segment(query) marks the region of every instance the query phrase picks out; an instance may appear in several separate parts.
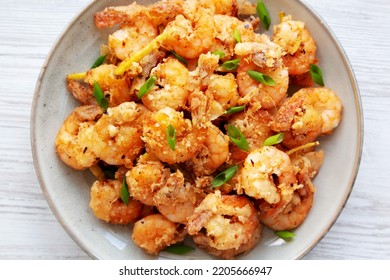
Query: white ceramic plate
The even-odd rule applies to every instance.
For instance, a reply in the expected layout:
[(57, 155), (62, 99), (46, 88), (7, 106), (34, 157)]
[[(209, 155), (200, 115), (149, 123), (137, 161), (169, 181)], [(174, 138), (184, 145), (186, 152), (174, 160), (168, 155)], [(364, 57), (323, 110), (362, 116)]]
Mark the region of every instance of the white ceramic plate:
[[(95, 218), (88, 205), (90, 189), (93, 179), (88, 171), (82, 172), (74, 171), (61, 162), (55, 153), (54, 145), (56, 134), (65, 118), (78, 104), (67, 91), (64, 78), (68, 73), (83, 71), (89, 67), (99, 54), (99, 46), (106, 42), (108, 34), (114, 30), (98, 30), (93, 24), (93, 14), (107, 6), (126, 4), (130, 1), (117, 1), (101, 0), (92, 2), (73, 20), (54, 46), (43, 67), (37, 84), (32, 108), (31, 129), (31, 138), (35, 167), (44, 194), (53, 212), (66, 231), (91, 257), (99, 259), (148, 259), (153, 258), (134, 245), (131, 239), (131, 227), (127, 226), (108, 225)], [(292, 242), (286, 243), (265, 229), (262, 242), (248, 254), (240, 257), (242, 259), (296, 259), (302, 257), (313, 248), (330, 229), (342, 210), (352, 189), (357, 173), (361, 157), (363, 133), (362, 109), (357, 85), (352, 69), (342, 48), (326, 24), (314, 11), (301, 1), (295, 0), (275, 0), (265, 2), (270, 12), (273, 24), (278, 21), (278, 11), (284, 11), (295, 19), (304, 21), (318, 44), (318, 54), (326, 85), (337, 93), (345, 106), (342, 122), (332, 136), (321, 139), (321, 147), (325, 152), (325, 162), (314, 182), (317, 188), (313, 207), (305, 222), (295, 230), (296, 236)], [(165, 254), (161, 257), (195, 259), (213, 258), (198, 248), (196, 251), (183, 257)], [(144, 1), (145, 4), (152, 1)]]

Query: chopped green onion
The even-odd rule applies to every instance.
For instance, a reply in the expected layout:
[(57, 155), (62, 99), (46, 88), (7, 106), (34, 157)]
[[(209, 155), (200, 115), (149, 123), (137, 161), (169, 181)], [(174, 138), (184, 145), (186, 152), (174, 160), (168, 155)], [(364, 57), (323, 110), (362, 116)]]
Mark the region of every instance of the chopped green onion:
[(279, 237), (285, 240), (285, 241), (289, 241), (294, 237), (297, 235), (289, 231), (284, 230), (282, 231), (276, 231), (275, 234)]
[(225, 55), (225, 53), (224, 52), (220, 50), (217, 50), (211, 53), (214, 55), (218, 55), (220, 58), (221, 60)]
[(251, 70), (247, 71), (248, 75), (253, 79), (258, 82), (262, 83), (269, 86), (275, 86), (276, 84), (274, 80), (270, 77), (269, 76), (264, 74), (257, 71), (256, 71)]
[(240, 106), (238, 106), (232, 107), (226, 110), (228, 111), (224, 112), (227, 114), (232, 114), (240, 112), (244, 110), (246, 106), (244, 105)]
[(169, 146), (173, 151), (175, 150), (176, 140), (176, 131), (174, 127), (170, 124), (167, 128), (166, 130), (167, 140)]
[(94, 80), (93, 89), (93, 94), (99, 106), (105, 111), (108, 109), (109, 105), (109, 103), (102, 90), (98, 83), (95, 81)]
[(154, 74), (153, 76), (149, 77), (146, 81), (141, 87), (138, 93), (137, 97), (140, 99), (147, 93), (148, 93), (155, 84), (157, 80), (157, 78)]
[(93, 64), (90, 69), (92, 69), (97, 67), (101, 65), (102, 65), (105, 60), (107, 56), (107, 54), (105, 55), (99, 56)]
[(228, 135), (231, 141), (238, 147), (242, 150), (247, 151), (249, 151), (249, 145), (247, 141), (241, 131), (236, 127), (230, 124), (228, 124)]
[(130, 194), (128, 188), (128, 186), (126, 180), (126, 176), (123, 180), (122, 184), (121, 193), (121, 199), (127, 206), (129, 202)]
[(236, 164), (228, 168), (224, 171), (218, 174), (213, 180), (212, 184), (212, 188), (215, 188), (221, 186), (228, 181), (235, 175), (238, 170), (238, 165)]
[(312, 64), (310, 64), (310, 74), (312, 78), (313, 81), (317, 84), (321, 86), (324, 86), (323, 76), (321, 68), (319, 66)]
[(237, 43), (241, 43), (241, 37), (240, 33), (238, 29), (234, 29), (234, 31), (233, 35)]
[(257, 13), (265, 29), (268, 30), (271, 22), (271, 19), (268, 11), (265, 5), (262, 0), (258, 0), (258, 2), (256, 8)]
[(188, 66), (188, 63), (186, 59), (179, 55), (174, 51), (172, 50), (171, 52), (175, 57), (177, 59), (181, 62), (186, 66)]
[(182, 255), (195, 250), (193, 247), (185, 245), (186, 244), (181, 243), (177, 243), (165, 248), (164, 251), (175, 254)]
[(226, 70), (231, 71), (232, 71), (238, 68), (240, 60), (241, 59), (233, 59), (235, 60), (230, 60), (225, 62), (220, 66)]
[(263, 146), (270, 146), (275, 145), (281, 143), (284, 139), (284, 133), (281, 133), (274, 135), (268, 138), (264, 141)]

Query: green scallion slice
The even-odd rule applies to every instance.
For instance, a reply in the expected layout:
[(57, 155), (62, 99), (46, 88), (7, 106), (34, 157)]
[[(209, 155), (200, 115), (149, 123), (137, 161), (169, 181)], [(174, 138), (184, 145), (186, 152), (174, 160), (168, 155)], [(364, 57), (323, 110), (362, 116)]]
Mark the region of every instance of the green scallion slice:
[(167, 140), (169, 146), (173, 151), (175, 150), (176, 140), (176, 131), (174, 127), (170, 124), (167, 128), (166, 130)]
[(90, 69), (96, 68), (97, 67), (103, 64), (107, 56), (107, 53), (106, 55), (102, 55), (98, 57), (92, 65)]
[(297, 235), (289, 231), (284, 230), (282, 231), (275, 231), (275, 234), (279, 237), (285, 240), (285, 241), (289, 241), (294, 237)]
[(281, 143), (284, 139), (284, 133), (279, 133), (277, 134), (272, 136), (268, 138), (264, 141), (263, 146), (270, 146), (275, 145)]
[(186, 245), (182, 243), (177, 243), (165, 248), (164, 251), (175, 254), (180, 255), (182, 255), (190, 252), (195, 250), (193, 247)]
[(214, 55), (218, 55), (220, 58), (221, 60), (224, 56), (225, 57), (226, 54), (222, 51), (221, 50), (217, 50), (211, 53)]
[(321, 68), (319, 66), (312, 64), (310, 64), (310, 74), (312, 78), (313, 81), (317, 84), (321, 86), (324, 86), (323, 76)]
[(128, 205), (129, 201), (130, 195), (128, 188), (127, 182), (126, 181), (126, 177), (123, 179), (121, 191), (120, 196), (121, 194), (121, 200), (126, 204), (124, 205)]
[(99, 85), (96, 81), (94, 81), (93, 88), (93, 94), (99, 106), (105, 111), (108, 109), (109, 105), (109, 103), (106, 97), (105, 96), (103, 91)]
[(174, 57), (184, 64), (186, 66), (188, 66), (188, 61), (184, 58), (176, 53), (176, 52), (172, 50), (171, 52)]
[(232, 114), (240, 112), (244, 110), (246, 106), (244, 105), (240, 106), (238, 106), (232, 107), (228, 109), (227, 109), (225, 113), (228, 114)]
[(240, 59), (233, 59), (235, 60), (231, 60), (224, 62), (221, 66), (222, 68), (229, 71), (232, 71), (237, 69), (239, 65)]
[(251, 70), (247, 71), (248, 75), (253, 79), (258, 82), (262, 83), (269, 86), (275, 86), (276, 84), (274, 80), (270, 77), (269, 76), (264, 74), (257, 71), (256, 71)]
[(258, 0), (258, 2), (256, 8), (257, 13), (265, 29), (268, 30), (271, 22), (271, 19), (268, 10), (262, 0)]
[(237, 43), (241, 43), (241, 35), (238, 29), (234, 29), (234, 31), (233, 35)]
[(228, 135), (231, 141), (238, 147), (242, 150), (247, 151), (249, 151), (249, 145), (246, 139), (240, 130), (236, 127), (230, 124), (228, 124)]
[(141, 99), (144, 95), (148, 93), (155, 84), (157, 80), (157, 78), (154, 74), (152, 77), (151, 75), (141, 87), (137, 95), (138, 99)]
[(237, 164), (228, 168), (224, 171), (218, 174), (213, 180), (212, 184), (212, 188), (215, 188), (221, 186), (225, 183), (229, 181), (236, 173), (238, 170), (238, 166)]

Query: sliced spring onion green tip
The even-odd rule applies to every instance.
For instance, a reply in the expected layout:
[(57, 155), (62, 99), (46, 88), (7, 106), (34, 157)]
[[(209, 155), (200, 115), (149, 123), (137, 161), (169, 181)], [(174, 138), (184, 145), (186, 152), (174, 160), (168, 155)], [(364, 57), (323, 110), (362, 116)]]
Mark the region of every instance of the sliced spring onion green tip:
[(218, 55), (220, 58), (221, 60), (225, 55), (225, 53), (224, 52), (220, 50), (217, 50), (211, 53), (214, 55)]
[(215, 188), (221, 186), (225, 183), (229, 181), (236, 173), (238, 170), (238, 166), (237, 164), (228, 168), (224, 171), (218, 174), (213, 180), (212, 184), (212, 188)]
[(274, 135), (268, 138), (264, 141), (263, 146), (270, 146), (275, 145), (281, 143), (284, 139), (284, 133), (281, 133)]
[(121, 196), (121, 200), (126, 204), (124, 205), (128, 205), (129, 201), (130, 195), (128, 188), (128, 186), (126, 180), (126, 176), (123, 180), (122, 184), (121, 193), (120, 192)]
[(232, 71), (237, 69), (239, 65), (240, 59), (233, 59), (235, 60), (230, 60), (225, 62), (220, 66), (226, 70), (231, 71)]
[(297, 235), (289, 231), (276, 231), (275, 234), (279, 237), (287, 241), (291, 240), (292, 238), (296, 236)]
[(234, 31), (233, 35), (237, 43), (241, 43), (241, 37), (240, 33), (238, 29), (234, 29)]
[(176, 140), (176, 131), (174, 127), (170, 124), (167, 128), (166, 130), (167, 140), (169, 146), (173, 151), (175, 150)]
[(270, 86), (275, 86), (276, 84), (274, 80), (270, 77), (269, 76), (264, 74), (257, 71), (250, 70), (247, 72), (250, 77), (256, 81), (264, 84)]
[(164, 251), (175, 254), (180, 255), (182, 255), (195, 250), (193, 247), (185, 245), (186, 244), (181, 243), (177, 243), (165, 248)]
[(108, 109), (109, 105), (109, 103), (102, 90), (98, 83), (95, 81), (94, 80), (93, 89), (93, 94), (99, 106), (105, 111)]
[(246, 106), (244, 105), (240, 106), (232, 107), (228, 109), (227, 108), (226, 114), (232, 114), (240, 112), (244, 110)]
[(138, 99), (141, 99), (144, 95), (148, 93), (155, 84), (157, 80), (157, 77), (155, 75), (151, 75), (141, 87), (137, 95)]
[(317, 84), (321, 86), (324, 86), (323, 76), (321, 68), (319, 66), (312, 64), (310, 64), (310, 74), (312, 78), (313, 81)]
[(268, 11), (265, 5), (262, 0), (258, 0), (256, 8), (257, 13), (265, 29), (268, 30), (271, 22), (271, 19)]
[(240, 130), (236, 127), (230, 124), (228, 124), (228, 135), (231, 141), (238, 147), (242, 150), (247, 151), (249, 151), (249, 145), (246, 139)]
[(186, 59), (179, 55), (174, 51), (172, 50), (171, 52), (174, 57), (184, 64), (186, 66), (188, 66), (188, 63)]
[(97, 67), (103, 64), (107, 56), (107, 53), (106, 55), (102, 55), (97, 58), (93, 64), (90, 69), (96, 68)]

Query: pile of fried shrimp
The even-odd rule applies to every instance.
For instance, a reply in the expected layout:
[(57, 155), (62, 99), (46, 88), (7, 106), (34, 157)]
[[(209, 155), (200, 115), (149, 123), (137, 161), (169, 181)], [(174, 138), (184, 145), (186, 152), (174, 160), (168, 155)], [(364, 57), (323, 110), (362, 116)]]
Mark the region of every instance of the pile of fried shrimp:
[(69, 74), (66, 79), (68, 91), (81, 103), (66, 119), (58, 132), (55, 143), (57, 155), (67, 165), (76, 170), (88, 169), (97, 177), (91, 188), (89, 205), (96, 217), (107, 223), (133, 226), (132, 241), (147, 253), (155, 255), (190, 238), (201, 249), (219, 258), (230, 259), (250, 251), (261, 241), (264, 226), (273, 231), (291, 231), (303, 223), (312, 206), (315, 189), (313, 181), (323, 162), (324, 152), (318, 149), (318, 137), (330, 134), (340, 124), (343, 106), (340, 100), (332, 90), (314, 83), (310, 70), (312, 66), (320, 66), (316, 54), (316, 43), (304, 23), (282, 13), (271, 27), (272, 36), (268, 36), (256, 11), (256, 5), (244, 0), (161, 0), (148, 6), (132, 3), (127, 6), (108, 7), (96, 13), (94, 19), (97, 28), (119, 27), (108, 38), (107, 44), (101, 45), (101, 62), (85, 72)]

